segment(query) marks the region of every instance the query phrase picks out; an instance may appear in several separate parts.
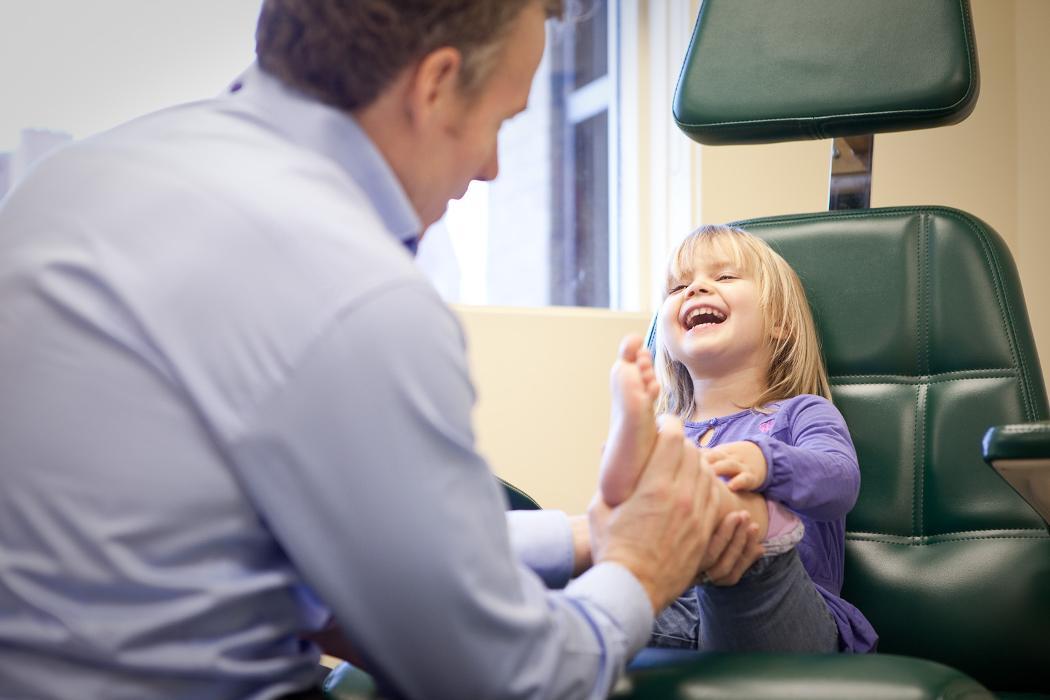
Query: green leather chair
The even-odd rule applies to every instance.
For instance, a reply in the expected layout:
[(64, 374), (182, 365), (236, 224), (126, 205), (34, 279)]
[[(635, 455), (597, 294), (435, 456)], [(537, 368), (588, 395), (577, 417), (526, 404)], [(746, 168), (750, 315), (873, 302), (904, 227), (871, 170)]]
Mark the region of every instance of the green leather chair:
[(530, 496), (525, 492), (502, 479), (498, 479), (504, 490), (508, 503), (508, 510), (535, 510), (540, 508), (539, 504)]
[(958, 210), (938, 207), (911, 207), (797, 215), (736, 222), (741, 227), (767, 240), (799, 273), (812, 306), (826, 356), (835, 401), (847, 420), (858, 452), (863, 481), (858, 503), (847, 519), (844, 596), (864, 611), (880, 635), (879, 655), (867, 658), (760, 655), (709, 655), (692, 663), (651, 664), (652, 679), (639, 672), (634, 682), (636, 697), (675, 697), (663, 691), (673, 686), (680, 697), (992, 697), (986, 689), (1001, 693), (1050, 693), (1050, 542), (1046, 521), (983, 461), (982, 439), (990, 426), (1019, 423), (1028, 427), (996, 430), (1000, 443), (994, 456), (1050, 459), (1050, 427), (1047, 398), (1014, 264), (1001, 238), (981, 221)]

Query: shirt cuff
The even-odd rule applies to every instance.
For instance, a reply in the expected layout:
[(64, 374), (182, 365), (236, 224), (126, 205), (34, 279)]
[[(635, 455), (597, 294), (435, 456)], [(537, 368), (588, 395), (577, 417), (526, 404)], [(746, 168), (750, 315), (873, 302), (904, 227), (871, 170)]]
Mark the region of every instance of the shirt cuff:
[(593, 567), (571, 582), (566, 589), (567, 596), (589, 603), (598, 609), (620, 629), (625, 640), (624, 663), (646, 645), (652, 633), (654, 618), (651, 602), (643, 586), (626, 567), (614, 562), (603, 562)]
[(754, 491), (758, 493), (763, 493), (772, 486), (774, 477), (775, 459), (771, 442), (766, 436), (746, 437), (744, 440), (749, 441), (759, 447), (765, 460), (767, 471), (765, 481)]
[(523, 511), (508, 511), (506, 517), (512, 550), (520, 562), (537, 574), (548, 588), (564, 588), (571, 578), (574, 560), (572, 531), (567, 514), (556, 510), (527, 510)]

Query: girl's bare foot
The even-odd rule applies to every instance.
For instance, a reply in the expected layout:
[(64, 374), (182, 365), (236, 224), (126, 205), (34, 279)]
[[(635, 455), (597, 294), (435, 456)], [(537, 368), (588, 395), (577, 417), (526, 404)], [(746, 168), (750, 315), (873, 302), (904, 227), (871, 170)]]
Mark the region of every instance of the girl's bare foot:
[(621, 344), (618, 357), (611, 371), (610, 385), (612, 398), (610, 432), (603, 452), (600, 476), (600, 488), (603, 499), (609, 506), (615, 506), (627, 499), (632, 492), (645, 465), (655, 442), (657, 430), (653, 407), (659, 391), (651, 357), (640, 336), (632, 335), (626, 337)]

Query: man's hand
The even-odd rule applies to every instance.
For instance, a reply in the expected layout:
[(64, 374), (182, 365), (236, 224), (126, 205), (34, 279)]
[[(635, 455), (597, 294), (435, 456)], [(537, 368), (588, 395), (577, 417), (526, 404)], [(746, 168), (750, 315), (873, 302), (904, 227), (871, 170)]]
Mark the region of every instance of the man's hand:
[(743, 574), (764, 552), (759, 540), (759, 526), (752, 522), (750, 514), (744, 510), (730, 512), (725, 516), (710, 540), (705, 557), (700, 566), (700, 575), (696, 583), (711, 583), (718, 586), (732, 586), (738, 583)]
[(648, 593), (654, 613), (664, 608), (682, 592), (697, 577), (697, 562), (703, 562), (717, 519), (720, 486), (709, 469), (701, 466), (697, 448), (684, 439), (681, 422), (676, 419), (667, 419), (662, 426), (654, 448), (632, 496), (612, 510), (598, 497), (592, 502), (589, 512), (593, 558), (595, 562), (612, 561), (623, 565), (635, 575)]
[(701, 462), (719, 476), (729, 477), (727, 484), (731, 491), (754, 491), (763, 485), (767, 475), (767, 467), (765, 458), (760, 447), (749, 440), (729, 443), (701, 451)]

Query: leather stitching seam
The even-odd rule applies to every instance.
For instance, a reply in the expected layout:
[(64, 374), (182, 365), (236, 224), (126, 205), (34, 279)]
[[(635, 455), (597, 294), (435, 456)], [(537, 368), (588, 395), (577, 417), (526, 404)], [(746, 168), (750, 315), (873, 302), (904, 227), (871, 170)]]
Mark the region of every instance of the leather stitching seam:
[(919, 291), (919, 312), (920, 316), (918, 323), (921, 336), (919, 351), (920, 352), (919, 365), (920, 374), (927, 377), (930, 373), (929, 326), (932, 311), (930, 307), (930, 280), (931, 276), (930, 265), (931, 253), (928, 249), (930, 245), (929, 222), (930, 218), (927, 212), (922, 212), (920, 216), (919, 239), (918, 249)]
[(957, 538), (934, 541), (939, 536), (927, 536), (915, 537), (901, 536), (895, 540), (872, 537), (852, 537), (847, 534), (846, 539), (850, 541), (861, 542), (875, 542), (883, 544), (896, 544), (906, 546), (930, 546), (940, 544), (948, 544), (960, 542), (975, 541), (1010, 540), (1048, 540), (1048, 537), (1018, 535), (988, 536)]
[[(983, 542), (983, 540), (1004, 539), (1050, 539), (1047, 535), (1040, 536), (1036, 534), (1030, 535), (986, 535), (970, 537), (953, 537), (943, 540), (940, 535), (924, 535), (920, 536), (898, 535), (891, 535), (887, 533), (876, 532), (872, 534), (884, 536), (867, 537), (845, 536), (851, 542), (874, 542), (883, 545), (905, 545), (909, 547), (922, 547), (932, 545), (948, 545), (959, 542)], [(886, 537), (896, 537), (896, 539), (890, 539)], [(1033, 533), (1039, 531), (1032, 529)]]
[[(834, 375), (829, 378), (833, 383), (836, 379), (867, 378), (878, 378), (897, 379), (919, 383), (935, 383), (947, 381), (958, 381), (970, 379), (1005, 378), (1017, 374), (1017, 369), (1012, 367), (1006, 368), (994, 368), (963, 370), (923, 375), (877, 374), (846, 374)], [(950, 377), (956, 374), (964, 374), (971, 376), (959, 377)], [(888, 383), (904, 383), (902, 382), (884, 382)]]
[(919, 499), (918, 491), (920, 466), (919, 431), (920, 390), (918, 386), (914, 387), (915, 401), (913, 420), (913, 455), (912, 474), (913, 484), (911, 510), (912, 531), (921, 533), (921, 529), (917, 515), (917, 506)]
[(1022, 403), (1028, 420), (1035, 420), (1035, 412), (1033, 390), (1030, 384), (1028, 365), (1020, 350), (1014, 330), (1015, 319), (1012, 310), (1003, 297), (1004, 288), (1002, 271), (999, 259), (988, 240), (986, 231), (973, 225), (968, 219), (949, 213), (951, 217), (971, 230), (981, 244), (983, 253), (993, 279), (993, 287), (1002, 317), (1004, 335), (1006, 336), (1014, 362), (1020, 368), (1019, 385)]

